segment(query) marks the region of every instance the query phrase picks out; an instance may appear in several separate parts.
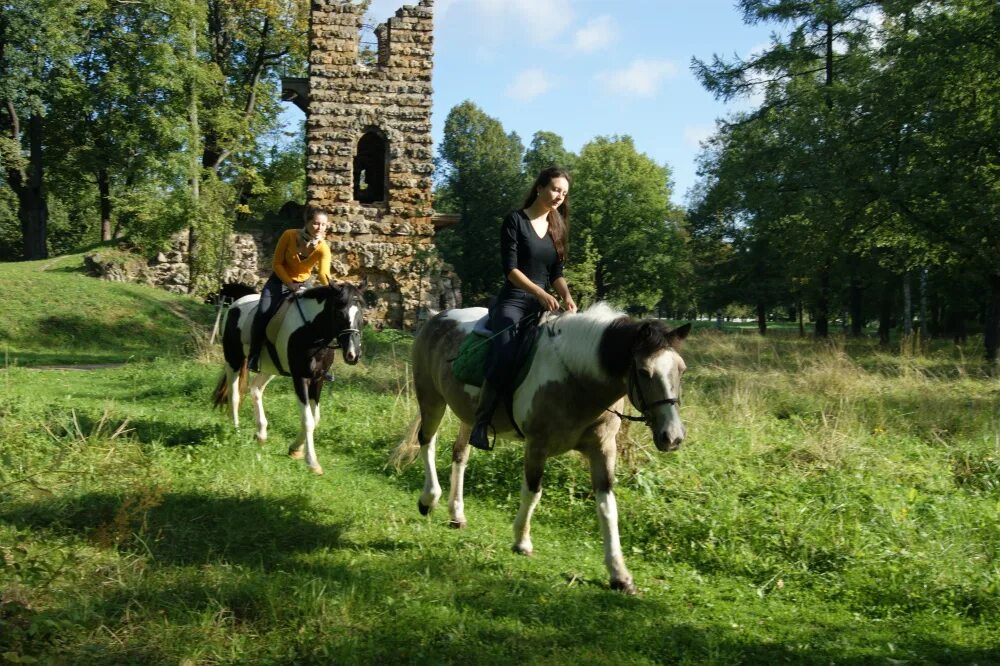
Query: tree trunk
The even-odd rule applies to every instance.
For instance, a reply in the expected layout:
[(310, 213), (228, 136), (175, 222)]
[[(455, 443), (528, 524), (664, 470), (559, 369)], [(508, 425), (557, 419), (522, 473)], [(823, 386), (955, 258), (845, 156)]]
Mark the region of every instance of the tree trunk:
[(798, 320), (799, 336), (800, 338), (805, 337), (804, 316), (804, 312), (803, 303), (801, 299), (797, 302), (797, 312)]
[(820, 274), (819, 279), (819, 294), (816, 305), (815, 333), (816, 337), (825, 338), (829, 337), (829, 270), (823, 269)]
[[(200, 188), (201, 170), (198, 163), (198, 151), (200, 136), (200, 126), (198, 114), (198, 98), (196, 81), (192, 79), (190, 83), (189, 94), (189, 136), (191, 141), (190, 152), (190, 164), (191, 214), (190, 225), (188, 229), (188, 255), (189, 277), (188, 291), (193, 292), (195, 288), (197, 268), (196, 257), (199, 250), (198, 245), (198, 233), (196, 228), (199, 214), (200, 200)], [(189, 55), (193, 63), (197, 60), (198, 22), (192, 17), (191, 23), (190, 48)]]
[(851, 328), (850, 333), (852, 337), (862, 337), (865, 325), (863, 303), (863, 295), (864, 291), (861, 279), (856, 273), (851, 279), (850, 292), (850, 314)]
[(928, 273), (927, 269), (922, 269), (920, 276), (920, 329), (921, 337), (926, 340), (929, 336), (928, 321), (928, 289), (927, 285), (928, 281)]
[(892, 281), (887, 277), (884, 282), (882, 288), (879, 305), (879, 324), (878, 333), (880, 346), (889, 346), (890, 339), (893, 297)]
[(101, 223), (101, 241), (110, 241), (112, 237), (111, 228), (111, 212), (112, 208), (110, 194), (110, 179), (109, 174), (106, 168), (102, 167), (98, 170), (97, 181), (99, 193), (99, 203)]
[(47, 202), (43, 188), (43, 162), (42, 155), (43, 119), (37, 112), (30, 116), (28, 128), (29, 150), (29, 169), (26, 183), (16, 189), (19, 201), (19, 216), (22, 228), (24, 258), (29, 260), (47, 258), (47, 219), (48, 215)]
[(903, 335), (908, 336), (913, 334), (912, 317), (912, 295), (910, 273), (908, 272), (903, 275), (903, 313), (902, 317), (903, 321)]
[(994, 274), (989, 276), (990, 291), (988, 301), (985, 322), (984, 340), (985, 348), (985, 356), (988, 363), (996, 364), (1000, 350), (1000, 274)]
[(756, 308), (758, 329), (760, 336), (765, 336), (767, 332), (767, 325), (766, 310), (765, 306), (762, 302), (758, 302)]

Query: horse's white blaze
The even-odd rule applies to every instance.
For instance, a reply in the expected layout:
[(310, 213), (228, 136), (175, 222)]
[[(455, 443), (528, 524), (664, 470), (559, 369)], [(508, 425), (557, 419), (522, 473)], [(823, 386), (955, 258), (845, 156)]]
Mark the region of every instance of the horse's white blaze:
[[(674, 349), (667, 349), (648, 358), (646, 370), (651, 373), (657, 384), (657, 398), (679, 398), (681, 375), (684, 369), (683, 360)], [(650, 409), (651, 428), (658, 447), (668, 445), (672, 446), (679, 445), (686, 435), (677, 404), (664, 404)]]
[(605, 563), (613, 582), (631, 583), (632, 578), (625, 565), (621, 549), (618, 525), (618, 516), (616, 500), (612, 491), (599, 491), (596, 497), (597, 513), (604, 544), (605, 556)]
[(348, 314), (349, 320), (353, 328), (359, 328), (358, 315), (359, 311), (360, 311), (358, 307), (353, 305), (349, 307)]

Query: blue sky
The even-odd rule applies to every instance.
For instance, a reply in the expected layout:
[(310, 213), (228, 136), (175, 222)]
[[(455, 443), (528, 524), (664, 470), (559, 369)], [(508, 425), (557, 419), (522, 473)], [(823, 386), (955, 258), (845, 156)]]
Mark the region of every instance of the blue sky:
[[(699, 141), (712, 133), (716, 119), (753, 101), (722, 105), (698, 84), (689, 67), (692, 56), (708, 61), (715, 52), (727, 57), (765, 48), (776, 25), (745, 26), (730, 0), (436, 0), (433, 132), (436, 147), (440, 142), (444, 121), (450, 109), (468, 98), (502, 123), (506, 131), (517, 131), (526, 147), (537, 130), (553, 131), (563, 137), (567, 148), (575, 152), (597, 135), (631, 135), (640, 151), (670, 168), (674, 182), (673, 201), (683, 205), (687, 190), (696, 182), (695, 163)], [(372, 0), (368, 15), (378, 23), (392, 16), (403, 0)]]

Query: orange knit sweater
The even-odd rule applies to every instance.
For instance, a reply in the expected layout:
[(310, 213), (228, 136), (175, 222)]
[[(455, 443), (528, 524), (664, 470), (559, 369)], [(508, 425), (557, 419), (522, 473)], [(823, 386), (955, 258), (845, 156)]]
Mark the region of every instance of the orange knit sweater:
[(297, 248), (297, 239), (300, 229), (288, 229), (280, 236), (275, 252), (272, 264), (273, 269), (281, 281), (287, 285), (303, 282), (308, 278), (314, 266), (318, 266), (318, 281), (324, 285), (329, 284), (331, 253), (330, 249), (326, 242), (321, 240), (309, 255), (304, 258), (300, 258)]

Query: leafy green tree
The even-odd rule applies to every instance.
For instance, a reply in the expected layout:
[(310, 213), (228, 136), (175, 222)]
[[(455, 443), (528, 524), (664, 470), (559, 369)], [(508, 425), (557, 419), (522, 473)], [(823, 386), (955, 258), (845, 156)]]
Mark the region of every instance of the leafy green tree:
[(538, 131), (534, 135), (524, 157), (524, 170), (526, 178), (531, 182), (545, 168), (556, 166), (562, 167), (570, 171), (571, 176), (575, 165), (576, 155), (565, 149), (562, 137), (555, 133), (546, 131)]
[(488, 115), (469, 100), (453, 108), (446, 119), (437, 164), (442, 181), (438, 194), (461, 216), (461, 223), (438, 234), (437, 244), (445, 259), (454, 266), (462, 280), (465, 296), (473, 301), (492, 295), (503, 281), (499, 249), (499, 232), (503, 217), (521, 204), (525, 191), (522, 164), (524, 147), (516, 133), (505, 133), (501, 123)]
[(951, 0), (930, 6), (914, 2), (898, 2), (884, 22), (883, 47), (886, 66), (873, 73), (867, 88), (865, 132), (874, 138), (879, 158), (867, 181), (878, 197), (882, 223), (873, 233), (872, 244), (919, 259), (908, 263), (947, 268), (947, 273), (965, 272), (965, 284), (985, 283), (980, 299), (984, 312), (986, 358), (994, 364), (1000, 354), (1000, 200), (1000, 120), (995, 110), (1000, 107), (1000, 10), (995, 3), (981, 0)]
[[(177, 156), (182, 147), (184, 116), (182, 80), (175, 75), (180, 64), (171, 43), (176, 29), (175, 15), (187, 5), (187, 0), (160, 2), (155, 11), (140, 3), (112, 3), (102, 6), (96, 4), (76, 20), (89, 37), (73, 60), (74, 67), (65, 74), (47, 113), (51, 123), (49, 146), (62, 157), (51, 164), (53, 190), (80, 193), (84, 188), (96, 186), (101, 240), (110, 240), (127, 217), (113, 215), (118, 204), (130, 210), (145, 205), (135, 199), (149, 194), (162, 198), (164, 185), (175, 181), (184, 168)], [(123, 229), (148, 236), (147, 229)]]
[(76, 20), (76, 14), (85, 10), (86, 3), (69, 0), (10, 0), (0, 4), (0, 128), (0, 164), (3, 170), (3, 178), (18, 199), (18, 216), (22, 232), (22, 254), (27, 260), (48, 257), (47, 234), (49, 214), (44, 174), (45, 170), (44, 151), (46, 129), (45, 114), (61, 76), (71, 66), (70, 60), (79, 47), (83, 37)]
[(576, 237), (591, 240), (596, 257), (593, 281), (596, 299), (609, 299), (639, 311), (648, 311), (656, 306), (667, 289), (676, 288), (687, 259), (681, 228), (683, 221), (682, 213), (670, 204), (670, 171), (636, 150), (632, 138), (625, 137), (599, 137), (584, 146), (578, 159), (571, 193), (573, 206), (571, 219)]

